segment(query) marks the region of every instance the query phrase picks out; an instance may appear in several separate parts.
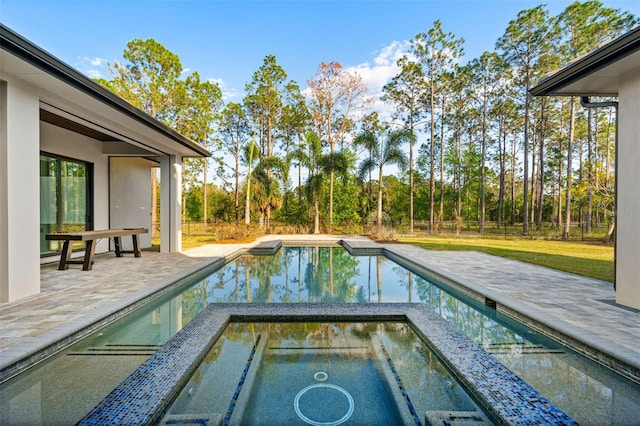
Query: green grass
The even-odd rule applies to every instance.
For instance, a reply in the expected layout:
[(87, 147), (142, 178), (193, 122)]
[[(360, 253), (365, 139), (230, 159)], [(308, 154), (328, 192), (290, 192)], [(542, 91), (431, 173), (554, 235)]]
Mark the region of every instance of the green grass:
[(466, 238), (437, 237), (401, 237), (399, 241), (432, 250), (469, 251), (477, 251), (547, 267), (598, 279), (613, 282), (613, 246), (596, 243), (554, 241), (522, 239)]

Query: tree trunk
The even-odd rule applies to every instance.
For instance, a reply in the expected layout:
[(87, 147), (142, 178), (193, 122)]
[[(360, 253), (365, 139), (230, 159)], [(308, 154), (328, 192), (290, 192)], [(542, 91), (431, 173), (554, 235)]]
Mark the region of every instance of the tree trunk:
[(512, 142), (511, 169), (511, 213), (510, 222), (511, 226), (515, 226), (516, 216), (516, 208), (515, 185), (515, 181), (516, 159), (516, 142), (515, 137)]
[(538, 231), (542, 228), (543, 217), (544, 189), (544, 178), (545, 168), (544, 151), (546, 132), (546, 128), (544, 116), (546, 103), (545, 100), (542, 100), (540, 126), (541, 126), (539, 139), (538, 150), (539, 165), (537, 199), (537, 214), (535, 222)]
[(251, 181), (251, 165), (249, 164), (248, 168), (247, 181), (247, 185), (245, 201), (245, 215), (244, 219), (245, 225), (249, 226), (250, 224), (250, 203)]
[(314, 234), (318, 234), (320, 233), (319, 226), (319, 214), (320, 216), (319, 209), (319, 201), (317, 197), (314, 201)]
[(499, 188), (498, 207), (497, 228), (500, 228), (505, 222), (505, 164), (506, 142), (506, 133), (504, 129), (504, 122), (502, 119), (499, 124), (498, 143), (499, 176)]
[(569, 240), (570, 228), (571, 217), (570, 213), (571, 209), (571, 200), (572, 178), (572, 150), (574, 134), (575, 114), (575, 101), (572, 96), (570, 103), (570, 113), (569, 134), (567, 150), (567, 167), (566, 190), (565, 213), (565, 220), (562, 237), (563, 240)]
[(524, 125), (524, 156), (523, 185), (524, 189), (523, 198), (523, 228), (522, 235), (527, 236), (529, 233), (528, 201), (529, 191), (529, 130), (530, 122), (529, 117), (530, 105), (529, 82), (529, 67), (527, 67), (525, 98)]
[(442, 105), (441, 109), (442, 113), (441, 119), (440, 150), (440, 186), (439, 209), (438, 221), (439, 223), (439, 229), (440, 233), (443, 229), (444, 211), (444, 126), (445, 104), (445, 98), (443, 95), (442, 100)]
[(592, 119), (592, 110), (590, 107), (587, 111), (588, 115), (587, 122), (587, 210), (585, 220), (585, 230), (587, 235), (591, 234), (593, 203), (593, 158), (592, 153), (593, 137), (591, 125)]
[(239, 223), (239, 156), (238, 151), (236, 151), (235, 160), (235, 173), (234, 198), (235, 218), (235, 222), (237, 226)]
[(382, 227), (382, 182), (383, 174), (382, 161), (379, 168), (379, 180), (378, 189), (377, 212), (377, 225), (378, 233), (380, 234)]
[(409, 197), (409, 233), (414, 233), (414, 190), (413, 167), (413, 158), (414, 140), (414, 136), (413, 111), (411, 111), (410, 116), (410, 126), (409, 124), (410, 132), (409, 157), (409, 188), (410, 192)]
[(461, 131), (458, 124), (456, 131), (457, 164), (456, 167), (457, 174), (456, 181), (457, 190), (456, 211), (455, 220), (456, 218), (456, 235), (458, 236), (460, 232), (462, 216), (462, 188), (461, 184), (462, 174), (461, 164), (462, 162), (461, 158), (462, 154), (461, 141)]
[(430, 138), (431, 136), (430, 145), (430, 193), (429, 197), (430, 199), (429, 204), (430, 208), (429, 217), (429, 233), (432, 233), (434, 224), (435, 190), (435, 181), (434, 177), (435, 171), (435, 122), (434, 112), (435, 104), (434, 100), (435, 96), (433, 84), (431, 84), (430, 105), (430, 116), (431, 120), (430, 127)]

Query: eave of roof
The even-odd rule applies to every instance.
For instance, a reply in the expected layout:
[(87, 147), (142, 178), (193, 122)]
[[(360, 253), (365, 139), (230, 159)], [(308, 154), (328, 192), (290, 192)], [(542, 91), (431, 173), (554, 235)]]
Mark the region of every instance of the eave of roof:
[(205, 148), (132, 105), (109, 90), (48, 53), (21, 36), (2, 24), (0, 24), (0, 48), (53, 76), (80, 91), (96, 99), (114, 109), (141, 123), (168, 138), (189, 149), (199, 156), (211, 157), (211, 153)]
[[(559, 90), (627, 56), (639, 50), (640, 50), (640, 26), (637, 26), (625, 34), (613, 40), (590, 53), (576, 59), (564, 67), (545, 76), (540, 80), (538, 84), (530, 89), (530, 93), (535, 96), (545, 96), (556, 95)], [(563, 95), (587, 95), (587, 93), (563, 93)]]

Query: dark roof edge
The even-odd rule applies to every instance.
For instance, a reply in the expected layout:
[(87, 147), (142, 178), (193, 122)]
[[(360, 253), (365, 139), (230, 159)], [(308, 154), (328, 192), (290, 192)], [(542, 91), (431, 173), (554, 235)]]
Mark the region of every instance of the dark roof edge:
[(636, 26), (635, 28), (588, 54), (570, 63), (564, 67), (550, 75), (542, 78), (536, 86), (532, 87), (529, 91), (533, 96), (546, 96), (553, 95), (554, 92), (630, 54), (640, 49), (640, 26)]
[(160, 133), (180, 144), (203, 156), (210, 157), (211, 153), (206, 149), (158, 120), (132, 105), (112, 92), (27, 40), (4, 25), (0, 23), (0, 47), (23, 60), (57, 78), (86, 94), (117, 110)]

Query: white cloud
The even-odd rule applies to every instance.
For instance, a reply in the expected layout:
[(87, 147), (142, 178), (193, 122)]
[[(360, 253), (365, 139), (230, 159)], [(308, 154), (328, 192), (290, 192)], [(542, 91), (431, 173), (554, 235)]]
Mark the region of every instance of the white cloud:
[(346, 69), (350, 72), (358, 73), (366, 85), (370, 94), (374, 99), (374, 103), (370, 110), (377, 111), (380, 115), (382, 120), (389, 121), (394, 110), (393, 106), (382, 101), (380, 98), (383, 94), (383, 87), (400, 71), (397, 62), (403, 55), (405, 55), (409, 45), (409, 41), (394, 41), (375, 52), (376, 56), (373, 59), (372, 63), (366, 62)]
[(100, 71), (95, 69), (91, 69), (86, 71), (86, 75), (92, 79), (102, 78), (102, 75)]
[(89, 57), (79, 57), (76, 62), (75, 67), (82, 72), (92, 79), (99, 78), (103, 78), (106, 73), (108, 62), (106, 59), (98, 57), (93, 58)]
[(397, 62), (405, 53), (408, 42), (404, 41), (392, 41), (389, 45), (385, 46), (379, 50), (373, 60), (373, 64), (367, 62), (351, 67), (347, 68), (347, 71), (356, 73), (360, 75), (371, 93), (375, 95), (381, 94), (384, 86), (391, 78), (397, 74), (398, 70)]
[(212, 83), (217, 84), (220, 88), (222, 92), (222, 98), (225, 103), (231, 101), (235, 100), (242, 93), (234, 88), (227, 87), (223, 79), (221, 78), (210, 77), (206, 80)]

